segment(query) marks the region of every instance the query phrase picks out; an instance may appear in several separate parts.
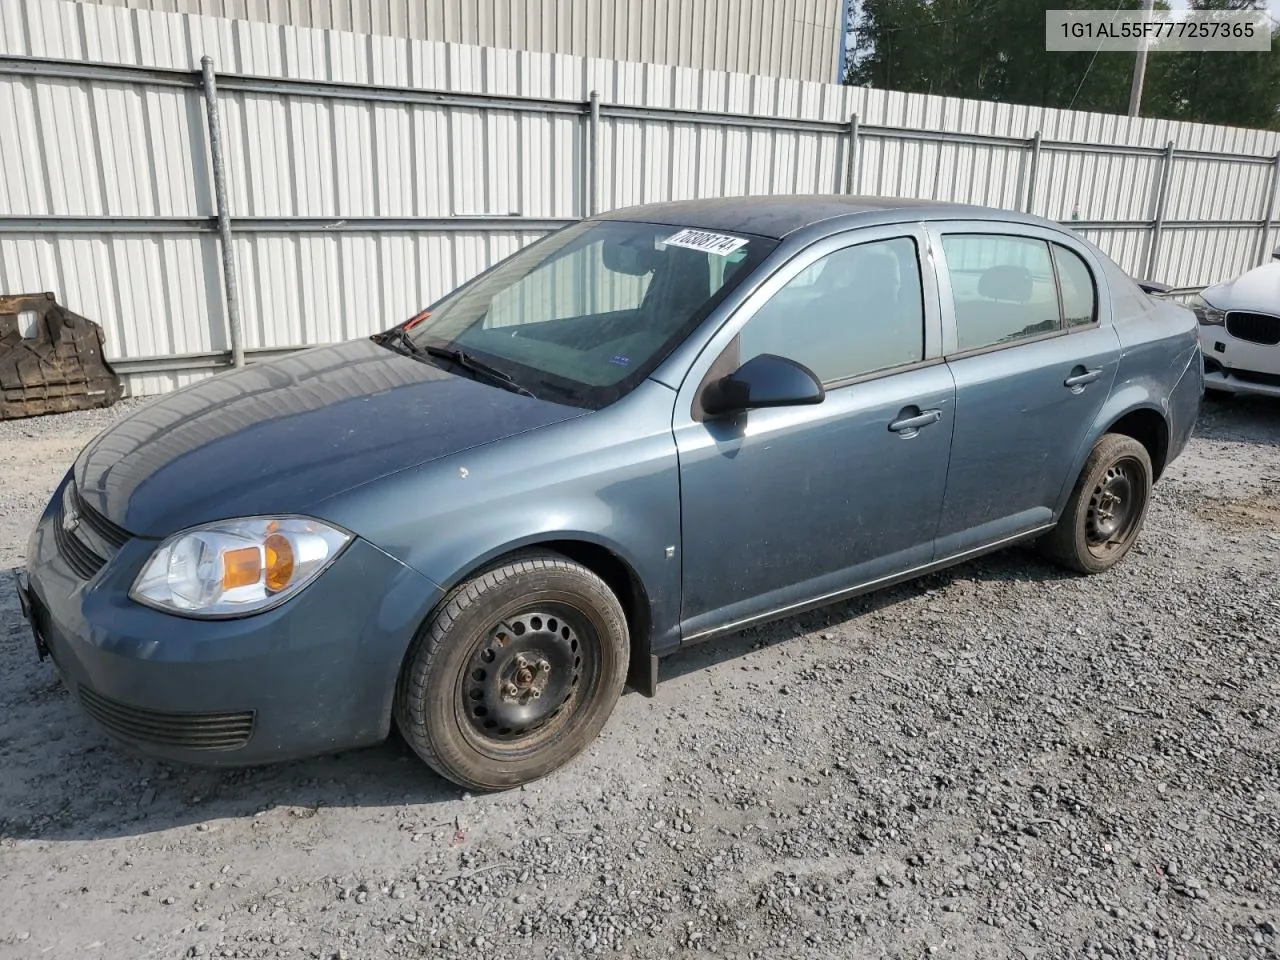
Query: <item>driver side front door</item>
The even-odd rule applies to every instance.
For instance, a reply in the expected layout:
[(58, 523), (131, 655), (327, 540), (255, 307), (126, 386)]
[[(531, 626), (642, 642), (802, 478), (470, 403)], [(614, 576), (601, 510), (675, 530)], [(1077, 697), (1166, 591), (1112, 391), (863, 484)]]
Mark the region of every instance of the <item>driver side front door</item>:
[[(891, 577), (930, 562), (945, 489), (954, 409), (954, 381), (941, 357), (940, 322), (931, 270), (921, 270), (924, 232), (901, 225), (828, 238), (801, 253), (763, 285), (718, 334), (682, 386), (673, 425), (678, 450), (682, 508), (682, 637), (688, 642)], [(804, 363), (823, 383), (827, 396), (817, 405), (752, 410), (714, 419), (701, 414), (697, 399), (705, 384), (766, 352)]]

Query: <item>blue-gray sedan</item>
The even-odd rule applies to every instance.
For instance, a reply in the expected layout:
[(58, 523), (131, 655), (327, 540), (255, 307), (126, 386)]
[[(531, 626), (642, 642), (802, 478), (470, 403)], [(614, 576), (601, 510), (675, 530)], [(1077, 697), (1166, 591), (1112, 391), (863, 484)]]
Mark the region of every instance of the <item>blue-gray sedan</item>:
[(1194, 314), (1149, 297), (1095, 246), (1053, 222), (968, 206), (838, 197), (777, 197), (693, 201), (626, 209), (575, 224), (527, 247), (389, 332), (215, 377), (152, 402), (95, 438), (62, 481), (32, 535), (21, 596), (37, 638), (87, 712), (115, 735), (151, 753), (178, 760), (236, 764), (278, 760), (379, 742), (394, 720), (411, 747), (442, 775), (473, 788), (504, 788), (545, 775), (575, 756), (601, 729), (626, 683), (652, 693), (659, 657), (687, 644), (910, 578), (1018, 541), (1038, 539), (1049, 557), (1085, 574), (1106, 571), (1130, 550), (1144, 521), (1153, 482), (1185, 445), (1197, 416), (1203, 376)]

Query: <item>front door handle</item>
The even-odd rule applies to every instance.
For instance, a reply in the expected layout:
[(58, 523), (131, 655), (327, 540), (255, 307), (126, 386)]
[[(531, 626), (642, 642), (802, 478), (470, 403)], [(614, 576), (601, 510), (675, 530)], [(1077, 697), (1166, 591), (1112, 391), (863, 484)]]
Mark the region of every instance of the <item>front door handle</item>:
[(1081, 366), (1074, 367), (1071, 373), (1063, 382), (1064, 386), (1069, 388), (1075, 393), (1081, 392), (1085, 385), (1092, 383), (1099, 379), (1103, 373), (1101, 369), (1088, 370)]
[(940, 421), (942, 414), (941, 410), (937, 409), (921, 411), (914, 407), (910, 407), (900, 411), (899, 418), (889, 424), (889, 430), (900, 434), (904, 438), (914, 437), (921, 428)]

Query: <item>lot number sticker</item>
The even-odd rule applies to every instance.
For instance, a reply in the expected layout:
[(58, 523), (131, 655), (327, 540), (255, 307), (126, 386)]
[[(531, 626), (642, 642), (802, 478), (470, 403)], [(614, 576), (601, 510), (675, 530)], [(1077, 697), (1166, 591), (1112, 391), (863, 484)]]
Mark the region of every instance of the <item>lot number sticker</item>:
[(684, 229), (665, 240), (665, 245), (694, 249), (721, 256), (727, 256), (750, 242), (746, 239), (695, 229)]

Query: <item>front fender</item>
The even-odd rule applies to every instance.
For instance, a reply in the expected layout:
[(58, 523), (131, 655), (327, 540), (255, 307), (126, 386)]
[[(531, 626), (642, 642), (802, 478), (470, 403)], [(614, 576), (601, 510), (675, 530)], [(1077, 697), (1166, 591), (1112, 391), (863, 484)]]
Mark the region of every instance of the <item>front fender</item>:
[(447, 590), (479, 567), (516, 549), (568, 539), (607, 550), (631, 569), (648, 601), (652, 653), (678, 645), (680, 586), (680, 505), (678, 467), (670, 423), (674, 393), (660, 384), (648, 383), (612, 407), (432, 462), (374, 482), (322, 504), (320, 516), (348, 528)]

